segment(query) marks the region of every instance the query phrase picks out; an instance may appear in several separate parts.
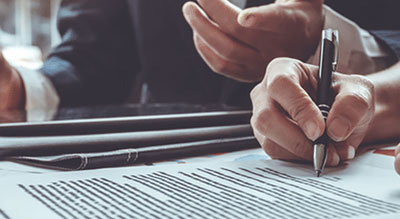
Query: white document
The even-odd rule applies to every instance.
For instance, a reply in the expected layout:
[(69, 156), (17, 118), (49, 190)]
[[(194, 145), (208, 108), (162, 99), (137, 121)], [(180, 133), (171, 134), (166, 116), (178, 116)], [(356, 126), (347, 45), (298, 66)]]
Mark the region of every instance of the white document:
[(4, 178), (0, 184), (0, 218), (22, 219), (29, 218), (247, 218), (375, 218), (400, 218), (400, 178), (396, 176), (395, 172), (379, 168), (355, 163), (332, 169), (327, 169), (323, 177), (315, 178), (311, 165), (302, 165), (278, 161), (258, 161), (159, 166), (155, 167), (134, 167), (75, 172), (54, 173)]

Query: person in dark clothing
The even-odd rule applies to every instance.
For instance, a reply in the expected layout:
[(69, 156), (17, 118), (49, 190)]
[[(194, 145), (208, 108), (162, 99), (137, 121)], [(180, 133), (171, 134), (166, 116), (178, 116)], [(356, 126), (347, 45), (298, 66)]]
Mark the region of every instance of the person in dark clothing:
[[(183, 0), (166, 1), (116, 0), (70, 0), (62, 2), (59, 14), (58, 26), (62, 37), (62, 43), (56, 47), (46, 60), (37, 79), (30, 80), (34, 74), (27, 74), (21, 69), (16, 70), (9, 67), (5, 61), (0, 62), (4, 70), (0, 79), (3, 90), (0, 94), (2, 100), (1, 109), (46, 107), (69, 106), (142, 102), (153, 103), (179, 102), (203, 104), (226, 104), (247, 107), (251, 106), (248, 95), (254, 84), (260, 80), (269, 61), (276, 57), (283, 56), (298, 58), (304, 61), (315, 53), (319, 35), (324, 19), (321, 0), (300, 1), (294, 0), (273, 2), (268, 0), (234, 0), (244, 2), (249, 9), (244, 11), (225, 0), (199, 0), (200, 7), (194, 7), (194, 3)], [(247, 52), (243, 52), (233, 45), (224, 48), (230, 55), (247, 63), (240, 63), (238, 71), (226, 64), (214, 66), (209, 60), (216, 62), (217, 58), (212, 59), (205, 46), (201, 44), (205, 37), (199, 33), (193, 22), (200, 19), (197, 15), (191, 22), (189, 14), (209, 13), (207, 18), (212, 20), (212, 13), (219, 12), (227, 22), (234, 24), (238, 31), (232, 34), (223, 32), (237, 45), (241, 45)], [(399, 47), (395, 39), (399, 37), (399, 31), (382, 22), (382, 28), (377, 31), (378, 25), (373, 25), (374, 30), (373, 34), (391, 57), (397, 58)], [(339, 1), (326, 1), (335, 9), (343, 11), (345, 5)], [(251, 16), (270, 23), (268, 28), (263, 22), (246, 23), (246, 17)], [(365, 25), (365, 14), (360, 14), (359, 23)], [(185, 21), (182, 10), (184, 4), (187, 18), (191, 26)], [(364, 8), (373, 7), (377, 8), (375, 4), (367, 3)], [(388, 5), (390, 1), (380, 1), (381, 6)], [(376, 14), (382, 14), (381, 8), (388, 7), (378, 7)], [(356, 8), (356, 4), (352, 2), (347, 6)], [(278, 30), (283, 30), (283, 34), (277, 34)], [(39, 81), (33, 86), (31, 81)], [(271, 12), (278, 11), (283, 12), (272, 14)], [(278, 25), (286, 20), (285, 25)], [(217, 24), (218, 29), (224, 27)], [(223, 76), (215, 74), (215, 70)], [(209, 10), (215, 8), (214, 12)]]

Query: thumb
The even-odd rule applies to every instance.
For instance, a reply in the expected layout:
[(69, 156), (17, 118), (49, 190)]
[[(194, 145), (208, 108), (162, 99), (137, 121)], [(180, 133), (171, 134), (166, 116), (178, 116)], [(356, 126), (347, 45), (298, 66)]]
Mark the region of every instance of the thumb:
[(298, 10), (295, 10), (294, 7), (286, 4), (276, 3), (272, 4), (246, 9), (241, 12), (238, 17), (238, 23), (244, 27), (248, 28), (261, 30), (273, 32), (283, 32), (291, 30), (295, 28), (297, 29), (300, 25), (304, 25), (305, 20), (303, 13), (299, 13)]
[[(332, 108), (327, 119), (327, 133), (334, 141), (339, 142), (346, 140), (352, 134), (359, 130), (366, 130), (373, 115), (374, 109), (374, 88), (372, 82), (360, 76), (350, 76), (337, 73), (336, 78), (338, 93), (335, 98)], [(347, 80), (342, 83), (339, 77)]]

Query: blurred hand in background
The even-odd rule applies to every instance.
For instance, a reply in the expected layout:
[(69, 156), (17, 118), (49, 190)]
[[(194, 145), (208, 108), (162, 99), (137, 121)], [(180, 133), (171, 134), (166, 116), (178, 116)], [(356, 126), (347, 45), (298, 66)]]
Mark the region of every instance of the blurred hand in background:
[(25, 105), (25, 93), (23, 84), (22, 79), (17, 71), (12, 67), (9, 64), (4, 57), (0, 51), (0, 111), (5, 111), (14, 110), (18, 109), (23, 110)]
[(245, 82), (258, 82), (263, 78), (267, 64), (276, 57), (290, 57), (305, 60), (313, 54), (319, 42), (321, 32), (323, 27), (322, 0), (278, 0), (272, 4), (241, 10), (227, 0), (197, 0), (198, 4), (190, 1), (183, 6), (183, 12), (187, 21), (193, 29), (195, 45), (199, 53), (212, 70), (233, 79)]

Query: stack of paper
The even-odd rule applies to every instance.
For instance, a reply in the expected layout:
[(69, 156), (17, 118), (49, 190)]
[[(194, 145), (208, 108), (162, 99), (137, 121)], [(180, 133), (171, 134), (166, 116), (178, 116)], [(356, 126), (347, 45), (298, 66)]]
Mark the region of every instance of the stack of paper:
[(357, 163), (327, 170), (322, 178), (315, 178), (311, 165), (302, 165), (268, 160), (260, 161), (197, 164), (181, 165), (169, 165), (153, 167), (134, 167), (75, 172), (21, 176), (8, 179), (0, 183), (0, 218), (53, 218), (280, 218), (400, 218), (400, 186), (399, 179), (393, 171)]

